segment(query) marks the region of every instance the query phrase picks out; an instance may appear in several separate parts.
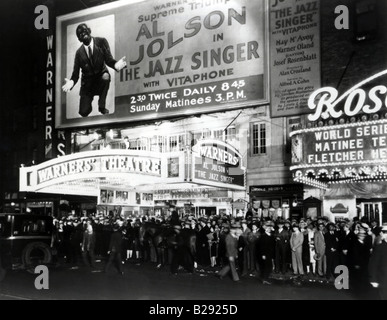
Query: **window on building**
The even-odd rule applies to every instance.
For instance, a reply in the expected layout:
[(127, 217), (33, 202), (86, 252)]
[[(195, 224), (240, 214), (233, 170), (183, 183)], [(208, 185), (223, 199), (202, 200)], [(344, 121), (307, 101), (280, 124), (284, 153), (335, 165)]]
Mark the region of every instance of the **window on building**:
[[(167, 147), (168, 149), (170, 141), (167, 137), (159, 135), (157, 136), (153, 136), (150, 140), (150, 150), (154, 152), (167, 152)], [(168, 144), (168, 148), (167, 146)]]
[(236, 138), (236, 129), (235, 127), (231, 127), (226, 130), (223, 128), (209, 130), (211, 129), (204, 129), (200, 132), (195, 132), (193, 135), (194, 139), (198, 140), (203, 139), (207, 139), (212, 137), (212, 138), (224, 141), (235, 140)]
[(252, 154), (255, 155), (263, 155), (267, 153), (267, 131), (266, 124), (264, 123), (256, 123), (252, 125)]
[(114, 142), (110, 142), (109, 145), (111, 149), (122, 149), (122, 142), (120, 141), (112, 141)]
[(170, 136), (169, 139), (169, 152), (172, 152), (179, 151), (179, 145), (178, 141), (179, 143), (178, 137), (180, 136)]
[(228, 128), (227, 128), (226, 132), (226, 136), (225, 138), (226, 142), (229, 141), (235, 140), (236, 138), (236, 128), (234, 127), (230, 127)]
[(179, 149), (180, 151), (184, 151), (185, 149), (187, 138), (185, 134), (183, 135), (179, 135)]
[(216, 139), (220, 140), (224, 140), (223, 133), (224, 135), (224, 130), (222, 129), (217, 129), (219, 130), (214, 130), (213, 133), (213, 137)]
[(207, 139), (211, 138), (211, 130), (209, 129), (203, 129), (202, 134), (202, 139)]
[(148, 146), (148, 139), (143, 137), (144, 138), (141, 138), (137, 139), (137, 150), (147, 151), (149, 149)]
[(158, 149), (157, 136), (153, 136), (150, 140), (150, 151), (154, 152), (158, 152), (159, 151)]
[(163, 136), (158, 136), (157, 139), (158, 148), (159, 152), (166, 152), (166, 141), (165, 143), (166, 138)]

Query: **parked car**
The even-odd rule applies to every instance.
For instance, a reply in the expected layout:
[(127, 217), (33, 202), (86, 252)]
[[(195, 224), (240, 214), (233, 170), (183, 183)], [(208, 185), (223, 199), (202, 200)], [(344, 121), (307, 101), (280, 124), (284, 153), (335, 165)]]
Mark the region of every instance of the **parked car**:
[(20, 214), (0, 213), (0, 281), (3, 274), (3, 278), (6, 270), (24, 269), (33, 273), (36, 265), (46, 265), (51, 264), (52, 260), (51, 244), (53, 228), (53, 218), (48, 216), (29, 214)]

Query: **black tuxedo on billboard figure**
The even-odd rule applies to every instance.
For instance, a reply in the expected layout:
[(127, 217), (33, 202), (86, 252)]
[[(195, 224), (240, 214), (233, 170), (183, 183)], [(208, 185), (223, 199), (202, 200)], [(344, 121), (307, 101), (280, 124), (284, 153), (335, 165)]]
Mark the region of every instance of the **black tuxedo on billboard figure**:
[(110, 84), (111, 78), (107, 66), (114, 69), (117, 62), (112, 56), (108, 42), (105, 38), (93, 37), (93, 45), (92, 56), (90, 59), (83, 44), (77, 51), (75, 56), (73, 72), (71, 78), (75, 85), (79, 78), (80, 71), (82, 71), (80, 94), (79, 114), (83, 117), (87, 117), (92, 112), (92, 102), (95, 95), (99, 95), (99, 111), (104, 114), (106, 107), (106, 99)]
[(75, 85), (79, 79), (79, 74), (82, 70), (79, 113), (82, 117), (86, 117), (92, 112), (92, 102), (95, 95), (99, 95), (99, 112), (104, 115), (110, 113), (106, 106), (106, 99), (110, 84), (111, 78), (107, 66), (118, 72), (127, 66), (125, 55), (117, 62), (112, 56), (108, 42), (105, 38), (92, 37), (90, 28), (84, 23), (77, 26), (76, 33), (78, 40), (82, 43), (81, 47), (77, 50), (74, 61), (73, 73), (70, 79), (65, 78), (65, 83), (62, 87), (63, 92), (68, 93)]

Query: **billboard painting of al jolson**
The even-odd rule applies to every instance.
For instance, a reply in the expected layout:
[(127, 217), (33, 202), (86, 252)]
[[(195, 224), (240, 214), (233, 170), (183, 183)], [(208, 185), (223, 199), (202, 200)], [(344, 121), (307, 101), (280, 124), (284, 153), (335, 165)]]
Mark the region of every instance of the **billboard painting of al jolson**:
[(207, 7), (204, 2), (183, 0), (173, 2), (155, 1), (120, 1), (63, 16), (57, 17), (56, 58), (56, 127), (61, 128), (155, 119), (217, 111), (267, 103), (268, 82), (267, 43), (268, 32), (267, 1), (231, 0), (219, 0)]

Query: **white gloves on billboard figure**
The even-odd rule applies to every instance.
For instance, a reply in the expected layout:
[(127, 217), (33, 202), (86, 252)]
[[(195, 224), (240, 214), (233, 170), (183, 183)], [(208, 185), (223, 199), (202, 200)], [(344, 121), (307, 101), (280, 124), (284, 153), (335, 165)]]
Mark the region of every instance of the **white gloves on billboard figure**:
[(127, 66), (126, 60), (126, 56), (122, 57), (119, 61), (116, 62), (115, 67), (116, 71), (120, 71), (121, 70)]
[[(120, 71), (121, 70), (127, 66), (126, 60), (126, 56), (125, 56), (120, 59), (120, 60), (116, 62), (115, 66), (114, 66), (116, 71)], [(62, 87), (62, 90), (67, 93), (72, 89), (74, 85), (74, 81), (69, 79), (65, 78), (65, 83)]]
[(65, 84), (62, 86), (62, 90), (67, 93), (68, 92), (72, 89), (74, 85), (74, 81), (72, 80), (68, 80), (70, 79), (65, 78)]

